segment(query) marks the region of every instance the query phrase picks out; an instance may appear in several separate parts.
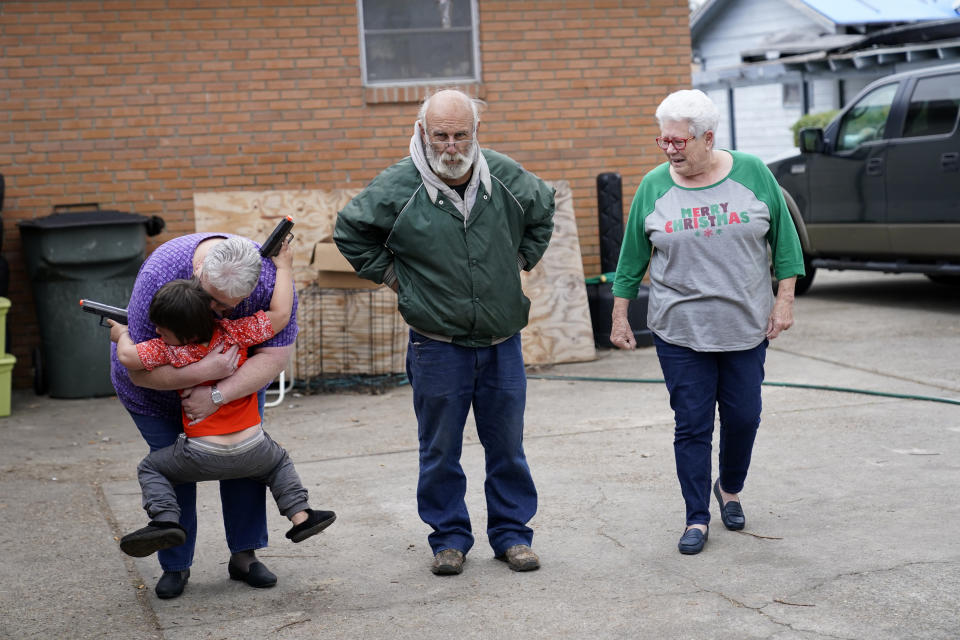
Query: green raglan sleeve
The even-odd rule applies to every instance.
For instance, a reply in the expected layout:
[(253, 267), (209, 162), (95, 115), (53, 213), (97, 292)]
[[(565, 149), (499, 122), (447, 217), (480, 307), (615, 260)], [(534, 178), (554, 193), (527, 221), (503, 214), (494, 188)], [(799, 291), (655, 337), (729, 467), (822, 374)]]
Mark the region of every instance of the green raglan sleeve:
[(797, 231), (780, 187), (771, 171), (759, 158), (749, 156), (756, 197), (767, 205), (770, 215), (770, 228), (766, 236), (771, 250), (775, 278), (780, 280), (794, 276), (805, 276), (802, 249)]
[(636, 298), (642, 279), (650, 261), (652, 246), (645, 230), (645, 219), (652, 211), (656, 203), (649, 174), (641, 183), (632, 202), (624, 234), (612, 292), (614, 296), (632, 300)]

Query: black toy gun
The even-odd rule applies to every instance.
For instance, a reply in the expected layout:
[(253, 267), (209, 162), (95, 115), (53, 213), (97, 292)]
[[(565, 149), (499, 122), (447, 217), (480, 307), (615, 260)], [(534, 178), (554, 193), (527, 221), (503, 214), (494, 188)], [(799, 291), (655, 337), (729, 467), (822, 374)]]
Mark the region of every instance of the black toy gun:
[(104, 323), (104, 318), (108, 318), (120, 324), (127, 324), (128, 320), (127, 310), (122, 308), (112, 306), (86, 299), (81, 299), (80, 304), (83, 311), (101, 316), (99, 323), (102, 326), (110, 326)]
[(260, 252), (261, 256), (266, 257), (273, 257), (278, 255), (282, 243), (289, 238), (292, 240), (293, 234), (289, 230), (294, 226), (294, 222), (291, 216), (285, 216), (278, 224), (266, 241), (261, 247)]

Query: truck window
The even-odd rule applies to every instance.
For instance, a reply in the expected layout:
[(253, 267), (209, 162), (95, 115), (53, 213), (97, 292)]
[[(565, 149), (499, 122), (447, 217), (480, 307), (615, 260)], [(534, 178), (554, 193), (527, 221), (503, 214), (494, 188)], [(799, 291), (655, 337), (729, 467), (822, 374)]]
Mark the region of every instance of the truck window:
[(960, 73), (919, 79), (910, 99), (904, 132), (904, 137), (915, 137), (948, 134), (955, 128), (960, 110)]
[(881, 139), (890, 109), (898, 87), (898, 83), (892, 83), (877, 88), (861, 98), (843, 117), (840, 127), (836, 147), (838, 151), (851, 150), (865, 142)]

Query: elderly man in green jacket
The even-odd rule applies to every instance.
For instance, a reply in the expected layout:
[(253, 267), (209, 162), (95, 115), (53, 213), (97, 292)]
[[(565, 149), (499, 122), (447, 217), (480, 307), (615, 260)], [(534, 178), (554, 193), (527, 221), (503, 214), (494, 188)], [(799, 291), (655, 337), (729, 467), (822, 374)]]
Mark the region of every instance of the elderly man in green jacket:
[(460, 463), (464, 425), (471, 406), (486, 462), (487, 537), (495, 556), (517, 571), (537, 570), (541, 563), (531, 548), (533, 531), (526, 525), (536, 512), (537, 495), (523, 449), (523, 424), (526, 384), (519, 331), (528, 323), (529, 301), (522, 292), (519, 271), (532, 269), (545, 251), (553, 230), (554, 190), (506, 156), (480, 147), (477, 138), (480, 102), (456, 90), (442, 90), (426, 99), (421, 107), (410, 143), (410, 155), (381, 173), (339, 213), (334, 233), (335, 244), (361, 277), (390, 286), (398, 293), (398, 308), (411, 329), (406, 363), (418, 422), (419, 450), (418, 508), (420, 517), (434, 530), (428, 537), (435, 558), (431, 570), (438, 575), (459, 574), (474, 540), (465, 501), (466, 479)]

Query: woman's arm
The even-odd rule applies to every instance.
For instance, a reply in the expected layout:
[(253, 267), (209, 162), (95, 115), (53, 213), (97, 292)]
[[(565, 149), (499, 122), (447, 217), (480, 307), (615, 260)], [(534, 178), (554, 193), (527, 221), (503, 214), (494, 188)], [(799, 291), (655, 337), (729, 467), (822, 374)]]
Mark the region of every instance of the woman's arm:
[(228, 350), (221, 352), (214, 350), (197, 362), (177, 369), (171, 365), (165, 365), (157, 367), (150, 371), (129, 371), (130, 378), (135, 385), (156, 390), (175, 390), (188, 388), (202, 383), (209, 380), (217, 380), (228, 377), (237, 371), (237, 364), (239, 357), (239, 349), (238, 345), (233, 345)]
[(621, 349), (628, 350), (633, 350), (636, 346), (636, 340), (629, 323), (628, 316), (628, 312), (630, 300), (626, 298), (614, 297), (612, 316), (612, 322), (610, 340), (613, 345)]
[(797, 277), (793, 276), (779, 281), (775, 302), (768, 320), (766, 335), (768, 340), (775, 339), (781, 332), (790, 328), (793, 324), (793, 311), (794, 293)]
[(292, 268), (293, 258), (293, 252), (288, 242), (283, 242), (277, 256), (272, 258), (276, 268), (275, 282), (269, 309), (265, 312), (270, 320), (274, 335), (278, 333), (289, 323), (292, 311), (294, 295), (293, 272)]
[[(275, 379), (287, 365), (294, 350), (294, 344), (286, 346), (262, 348), (248, 358), (244, 364), (232, 375), (216, 383), (222, 395), (224, 403), (255, 393)], [(187, 389), (181, 394), (181, 401), (184, 411), (196, 421), (202, 420), (212, 414), (218, 407), (212, 401), (210, 386), (203, 385)]]

